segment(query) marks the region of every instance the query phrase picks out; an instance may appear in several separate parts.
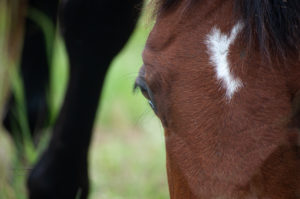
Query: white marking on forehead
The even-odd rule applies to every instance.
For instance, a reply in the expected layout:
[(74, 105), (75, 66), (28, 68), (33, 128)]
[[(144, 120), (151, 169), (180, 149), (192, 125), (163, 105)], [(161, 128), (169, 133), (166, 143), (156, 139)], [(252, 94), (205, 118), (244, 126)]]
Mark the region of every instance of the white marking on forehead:
[(229, 48), (236, 38), (243, 26), (240, 22), (235, 25), (231, 31), (230, 35), (222, 34), (218, 28), (214, 27), (211, 31), (207, 36), (206, 44), (209, 51), (210, 60), (215, 67), (216, 75), (217, 79), (221, 81), (224, 89), (226, 89), (226, 97), (230, 100), (235, 92), (237, 92), (239, 88), (243, 86), (243, 85), (240, 79), (234, 77), (230, 70), (230, 67), (228, 59)]

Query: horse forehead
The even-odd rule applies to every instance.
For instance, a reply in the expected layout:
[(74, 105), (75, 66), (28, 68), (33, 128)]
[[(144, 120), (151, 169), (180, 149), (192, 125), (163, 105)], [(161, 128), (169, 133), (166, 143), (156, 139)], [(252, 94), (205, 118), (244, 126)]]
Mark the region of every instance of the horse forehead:
[[(199, 72), (209, 72), (211, 79), (218, 83), (217, 84), (221, 83), (226, 92), (227, 98), (230, 99), (238, 88), (242, 87), (242, 82), (230, 71), (234, 70), (230, 67), (230, 63), (228, 60), (228, 51), (235, 42), (235, 38), (242, 26), (237, 21), (235, 22), (227, 20), (217, 21), (215, 17), (210, 18), (203, 21), (203, 13), (199, 12), (186, 16), (182, 16), (182, 12), (176, 12), (176, 11), (163, 16), (158, 16), (157, 20), (149, 36), (143, 53), (143, 57), (145, 64), (155, 66), (151, 68), (151, 73), (157, 72), (168, 71), (163, 74), (168, 74), (172, 71), (184, 71), (180, 77), (180, 79), (185, 79), (188, 71)], [(212, 34), (214, 28), (218, 30), (220, 34)], [(224, 19), (230, 18), (230, 16), (225, 15)], [(208, 39), (210, 34), (212, 39)]]
[(146, 49), (154, 51), (160, 51), (168, 47), (174, 40), (179, 31), (179, 27), (175, 25), (177, 21), (174, 21), (175, 17), (169, 17), (158, 20), (156, 22), (151, 32), (150, 33), (146, 43)]
[[(177, 64), (182, 58), (189, 57), (199, 55), (205, 51), (204, 41), (205, 37), (205, 33), (209, 29), (203, 28), (192, 29), (186, 28), (190, 22), (189, 20), (183, 20), (187, 24), (182, 24), (183, 22), (179, 22), (175, 20), (177, 16), (168, 17), (160, 19), (157, 21), (149, 35), (143, 53), (143, 59), (151, 61), (152, 65), (156, 65), (156, 64), (152, 62), (160, 62), (158, 65), (162, 65), (166, 66), (166, 64), (161, 64), (162, 62), (166, 62), (170, 63), (176, 60)], [(177, 59), (179, 54), (181, 59)]]
[[(188, 16), (183, 14), (183, 10), (182, 6), (179, 6), (178, 8), (169, 12), (157, 16), (155, 24), (150, 34), (146, 43), (146, 47), (154, 51), (159, 51), (163, 50), (168, 47), (175, 41), (178, 36), (189, 35), (189, 32), (193, 29), (195, 29), (188, 25), (196, 21), (196, 25), (198, 20), (200, 16), (188, 15)], [(185, 38), (188, 39), (193, 39), (191, 38)]]
[[(189, 24), (193, 24), (192, 20), (196, 20), (198, 19), (185, 20), (187, 23), (183, 25), (182, 22), (180, 24), (172, 19), (177, 16), (173, 16), (166, 19), (158, 20), (151, 32), (146, 43), (143, 53), (144, 62), (148, 63), (155, 66), (163, 65), (165, 67), (171, 65), (174, 71), (175, 65), (185, 65), (184, 70), (188, 70), (187, 64), (191, 66), (195, 69), (195, 63), (198, 67), (197, 68), (202, 70), (207, 67), (199, 67), (202, 66), (215, 66), (213, 67), (224, 69), (224, 67), (215, 67), (220, 65), (220, 62), (215, 62), (224, 60), (227, 61), (228, 52), (230, 48), (235, 42), (236, 35), (238, 34), (242, 26), (238, 21), (236, 24), (232, 23), (224, 28), (224, 24), (211, 23), (202, 24), (192, 29)], [(226, 58), (226, 59), (214, 59), (211, 58)], [(212, 30), (218, 30), (218, 34)], [(227, 81), (228, 86), (231, 81)], [(230, 80), (232, 78), (226, 78)], [(216, 56), (220, 54), (221, 56)]]

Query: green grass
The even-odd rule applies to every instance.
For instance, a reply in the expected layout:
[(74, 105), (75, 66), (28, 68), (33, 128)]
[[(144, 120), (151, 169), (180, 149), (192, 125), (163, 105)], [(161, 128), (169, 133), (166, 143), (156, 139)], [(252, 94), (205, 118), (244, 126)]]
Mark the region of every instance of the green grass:
[[(160, 123), (145, 100), (140, 93), (134, 95), (132, 91), (134, 81), (139, 69), (142, 64), (141, 55), (149, 30), (152, 26), (139, 23), (138, 27), (128, 43), (116, 58), (112, 62), (105, 84), (100, 102), (100, 108), (95, 123), (94, 134), (89, 158), (91, 186), (90, 199), (164, 199), (168, 198), (167, 180), (165, 166), (165, 156), (163, 131)], [(0, 130), (0, 199), (26, 199), (25, 179), (27, 175), (27, 168), (21, 161), (16, 158), (13, 145), (10, 137), (5, 134), (4, 130)], [(53, 122), (59, 110), (64, 94), (68, 77), (68, 63), (62, 41), (57, 39), (55, 45), (55, 50), (53, 56), (51, 72), (52, 75), (50, 87), (49, 102), (51, 106), (51, 117)]]
[(105, 84), (100, 105), (100, 111), (97, 118), (95, 131), (90, 158), (91, 164), (91, 170), (90, 174), (92, 182), (91, 197), (93, 199), (103, 198), (104, 199), (164, 199), (168, 198), (167, 180), (165, 168), (165, 162), (164, 139), (162, 127), (146, 101), (141, 94), (133, 94), (132, 90), (134, 81), (142, 64), (141, 56), (145, 41), (149, 31), (144, 24), (139, 24), (139, 26), (126, 46), (123, 50), (113, 62), (109, 71)]

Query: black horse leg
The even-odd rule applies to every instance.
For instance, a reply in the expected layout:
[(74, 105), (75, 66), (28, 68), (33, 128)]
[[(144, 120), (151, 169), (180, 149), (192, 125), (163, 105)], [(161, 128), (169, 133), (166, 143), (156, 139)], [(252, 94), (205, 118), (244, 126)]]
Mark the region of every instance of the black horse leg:
[[(23, 82), (25, 98), (25, 104), (29, 126), (29, 130), (33, 134), (39, 129), (46, 125), (48, 116), (48, 106), (46, 98), (46, 94), (48, 86), (49, 74), (49, 62), (52, 57), (47, 57), (47, 48), (49, 52), (48, 56), (52, 56), (49, 54), (52, 50), (53, 44), (53, 39), (49, 41), (49, 46), (46, 47), (45, 36), (41, 26), (35, 20), (31, 17), (27, 16), (26, 20), (24, 41), (21, 59), (21, 75)], [(30, 15), (34, 12), (42, 13), (51, 23), (52, 27), (56, 27), (56, 22), (58, 6), (58, 0), (50, 0), (46, 1), (34, 0), (28, 0), (28, 15)], [(8, 131), (19, 137), (19, 133), (21, 132), (20, 121), (16, 114), (16, 110), (18, 107), (16, 103), (15, 96), (12, 94), (7, 105), (7, 111), (3, 122)], [(55, 31), (46, 33), (52, 37), (47, 39), (54, 38)]]
[(70, 77), (66, 97), (58, 119), (54, 129), (53, 135), (48, 148), (44, 153), (30, 174), (28, 181), (29, 194), (31, 199), (72, 199), (76, 196), (82, 199), (86, 199), (88, 192), (88, 183), (87, 158), (92, 128), (101, 90), (106, 72), (111, 61), (124, 45), (134, 28), (138, 15), (136, 4), (142, 2), (139, 0), (88, 0), (66, 0), (62, 2), (60, 19), (62, 32), (65, 39), (70, 61)]

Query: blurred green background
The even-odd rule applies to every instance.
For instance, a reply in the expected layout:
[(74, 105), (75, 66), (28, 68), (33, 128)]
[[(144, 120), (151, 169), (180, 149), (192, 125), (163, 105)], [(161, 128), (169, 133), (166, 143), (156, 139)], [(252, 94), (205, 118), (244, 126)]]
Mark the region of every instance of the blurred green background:
[[(91, 184), (90, 189), (90, 199), (163, 199), (168, 198), (167, 180), (165, 166), (165, 154), (163, 130), (158, 120), (140, 93), (133, 94), (133, 83), (142, 64), (141, 55), (147, 36), (152, 26), (152, 22), (143, 14), (134, 33), (125, 47), (113, 61), (106, 79), (100, 102), (100, 108), (95, 123), (94, 132), (89, 159)], [(0, 199), (26, 199), (25, 179), (32, 165), (28, 164), (17, 158), (15, 147), (12, 141), (3, 128), (0, 129)], [(51, 71), (51, 79), (49, 99), (53, 122), (62, 101), (68, 77), (68, 62), (63, 43), (61, 39), (56, 39)], [(12, 68), (7, 66), (3, 58), (3, 47), (5, 27), (4, 22), (0, 20), (0, 105), (3, 109), (5, 98), (4, 94), (9, 86), (7, 79), (13, 79)], [(40, 152), (46, 145), (51, 129), (46, 129), (44, 138), (40, 144), (38, 152), (32, 150), (29, 142), (25, 147), (29, 148), (27, 155), (31, 162), (35, 162)], [(4, 12), (0, 12), (0, 19), (3, 19)], [(12, 84), (14, 84), (17, 80), (12, 80)]]

